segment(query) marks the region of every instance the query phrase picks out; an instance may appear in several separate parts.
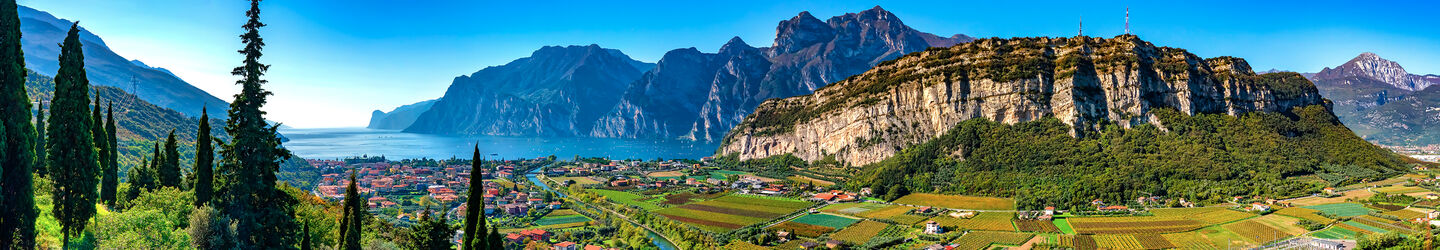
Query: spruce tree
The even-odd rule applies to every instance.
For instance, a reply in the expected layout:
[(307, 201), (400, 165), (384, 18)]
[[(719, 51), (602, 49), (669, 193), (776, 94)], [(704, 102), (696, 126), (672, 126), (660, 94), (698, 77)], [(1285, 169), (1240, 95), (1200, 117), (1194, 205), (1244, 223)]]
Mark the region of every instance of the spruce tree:
[(178, 189), (183, 188), (181, 184), (181, 169), (179, 165), (179, 157), (177, 141), (175, 131), (172, 130), (165, 141), (164, 146), (164, 160), (160, 162), (157, 171), (160, 183), (160, 187), (174, 187)]
[(361, 230), (364, 219), (363, 213), (368, 213), (364, 209), (357, 190), (356, 177), (354, 170), (352, 170), (347, 188), (346, 194), (342, 206), (342, 216), (339, 230), (340, 236), (339, 245), (336, 249), (349, 250), (361, 249)]
[(26, 73), (25, 64), (21, 44), (21, 30), (17, 3), (13, 0), (0, 0), (0, 124), (4, 125), (0, 133), (6, 141), (0, 156), (0, 248), (21, 249), (32, 249), (35, 245), (35, 220), (36, 216), (33, 192), (32, 173), (37, 161), (44, 160), (34, 158), (35, 128), (30, 119), (30, 101), (25, 89)]
[(231, 138), (230, 142), (220, 147), (221, 162), (216, 170), (218, 188), (213, 201), (222, 214), (234, 219), (238, 246), (245, 249), (260, 248), (268, 249), (294, 247), (297, 235), (292, 206), (298, 202), (282, 191), (275, 188), (280, 163), (289, 158), (289, 151), (282, 147), (277, 131), (278, 127), (266, 123), (262, 109), (270, 92), (261, 88), (266, 82), (262, 77), (270, 65), (260, 63), (264, 43), (259, 34), (259, 29), (265, 26), (260, 20), (259, 0), (251, 0), (250, 9), (245, 13), (249, 19), (242, 27), (246, 32), (240, 36), (245, 47), (237, 52), (244, 56), (243, 65), (233, 69), (231, 74), (242, 77), (236, 82), (243, 87), (234, 97), (229, 110), (225, 129)]
[(115, 205), (118, 186), (118, 152), (116, 140), (117, 129), (113, 109), (113, 102), (107, 108), (106, 121), (107, 121), (105, 130), (108, 134), (106, 140), (107, 148), (109, 151), (107, 161), (109, 161), (102, 164), (103, 171), (101, 179), (101, 192), (100, 196), (104, 204), (111, 206)]
[(483, 182), (481, 181), (483, 161), (478, 150), (478, 145), (476, 145), (472, 158), (472, 166), (467, 195), (465, 221), (463, 232), (462, 246), (466, 249), (484, 249), (486, 238), (483, 234), (485, 233), (485, 224), (483, 212)]
[(99, 168), (92, 127), (96, 123), (85, 113), (90, 110), (89, 99), (89, 84), (84, 68), (84, 62), (79, 35), (78, 22), (71, 28), (61, 47), (59, 62), (60, 67), (55, 79), (55, 91), (52, 103), (51, 121), (47, 130), (50, 135), (48, 142), (50, 173), (54, 182), (52, 190), (52, 213), (62, 228), (61, 232), (67, 244), (69, 237), (83, 232), (88, 220), (95, 214)]
[(35, 158), (36, 159), (34, 169), (35, 174), (43, 177), (48, 175), (47, 168), (45, 167), (46, 163), (43, 159), (46, 159), (45, 154), (46, 143), (45, 142), (46, 132), (44, 103), (42, 102), (36, 107), (35, 124), (36, 133), (35, 140), (35, 147), (34, 151), (36, 155)]
[(199, 130), (197, 134), (195, 163), (192, 167), (196, 177), (194, 187), (194, 192), (196, 197), (195, 204), (197, 207), (202, 206), (210, 201), (212, 194), (213, 182), (212, 169), (214, 155), (211, 140), (209, 120), (206, 108), (202, 108), (202, 114), (199, 125)]

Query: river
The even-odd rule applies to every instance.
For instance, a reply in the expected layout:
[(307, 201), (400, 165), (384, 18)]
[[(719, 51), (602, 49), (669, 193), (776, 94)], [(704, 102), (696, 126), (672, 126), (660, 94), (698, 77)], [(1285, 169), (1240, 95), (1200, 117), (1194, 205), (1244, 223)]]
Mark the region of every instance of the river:
[[(672, 243), (657, 234), (653, 232), (647, 232), (647, 237), (651, 239), (653, 245), (662, 250), (677, 250), (678, 248)], [(545, 190), (550, 191), (559, 195), (566, 198), (566, 194), (555, 190), (542, 181), (541, 181), (536, 177), (541, 170), (541, 168), (536, 168), (526, 174), (526, 178), (531, 182)]]

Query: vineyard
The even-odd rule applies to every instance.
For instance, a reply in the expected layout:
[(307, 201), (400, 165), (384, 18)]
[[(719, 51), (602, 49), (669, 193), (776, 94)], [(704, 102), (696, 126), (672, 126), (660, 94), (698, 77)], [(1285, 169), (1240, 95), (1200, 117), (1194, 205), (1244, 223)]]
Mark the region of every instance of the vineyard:
[(1069, 247), (1076, 249), (1099, 249), (1095, 239), (1091, 236), (1087, 235), (1060, 235), (1058, 245)]
[(833, 231), (835, 230), (834, 228), (822, 226), (787, 221), (771, 227), (773, 229), (780, 231), (788, 231), (795, 235), (814, 238)]
[(1319, 215), (1319, 210), (1297, 207), (1292, 207), (1279, 210), (1275, 212), (1276, 214), (1294, 217), (1321, 223), (1324, 224), (1328, 224), (1333, 222), (1336, 220)]
[(831, 235), (831, 238), (838, 239), (854, 244), (862, 244), (873, 238), (890, 225), (888, 224), (867, 220), (855, 224)]
[(1011, 210), (1015, 209), (1015, 203), (1013, 199), (1005, 198), (986, 197), (955, 195), (949, 195), (916, 193), (904, 196), (894, 201), (895, 203), (956, 209), (985, 210)]
[(1000, 231), (1016, 231), (1015, 227), (1010, 223), (1014, 217), (1014, 213), (982, 212), (969, 219), (957, 218), (946, 215), (940, 215), (930, 218), (942, 226), (949, 227), (955, 227), (964, 229), (975, 230)]
[(1059, 233), (1060, 229), (1056, 225), (1050, 221), (1046, 220), (1015, 220), (1014, 222), (1019, 231), (1030, 232), (1038, 232)]
[(981, 231), (973, 231), (962, 236), (951, 242), (960, 245), (956, 248), (969, 250), (976, 249), (984, 249), (988, 246), (994, 244), (1017, 246), (1023, 244), (1031, 239), (1035, 235), (1026, 233), (1003, 232)]
[(1098, 247), (1105, 249), (1146, 249), (1136, 238), (1134, 235), (1095, 235), (1097, 236), (1092, 236)]
[(1168, 219), (1148, 217), (1104, 217), (1102, 218), (1073, 218), (1069, 219), (1069, 223), (1077, 233), (1086, 234), (1126, 234), (1149, 233), (1168, 233), (1189, 231), (1205, 226), (1198, 221), (1185, 219)]
[(1286, 238), (1292, 235), (1287, 233), (1266, 225), (1253, 221), (1243, 221), (1238, 223), (1228, 224), (1223, 227), (1237, 234), (1245, 237), (1249, 241), (1261, 245)]

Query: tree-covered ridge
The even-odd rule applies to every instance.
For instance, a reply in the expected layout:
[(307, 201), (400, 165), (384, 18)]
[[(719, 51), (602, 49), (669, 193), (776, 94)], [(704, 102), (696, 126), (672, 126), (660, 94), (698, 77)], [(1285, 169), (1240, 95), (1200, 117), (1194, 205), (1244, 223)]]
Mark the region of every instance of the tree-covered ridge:
[[(881, 197), (893, 199), (910, 192), (932, 192), (1015, 197), (1022, 208), (1035, 209), (1046, 206), (1083, 207), (1093, 200), (1119, 201), (1147, 195), (1179, 197), (1198, 202), (1219, 202), (1226, 198), (1241, 195), (1284, 197), (1318, 192), (1322, 187), (1352, 183), (1362, 178), (1399, 174), (1406, 166), (1401, 157), (1361, 140), (1343, 126), (1324, 105), (1294, 108), (1291, 115), (1258, 112), (1235, 116), (1217, 114), (1185, 115), (1173, 109), (1153, 110), (1160, 119), (1159, 126), (1146, 124), (1126, 130), (1110, 124), (1093, 136), (1078, 138), (1067, 134), (1069, 127), (1053, 118), (1008, 125), (981, 119), (966, 120), (940, 137), (906, 149), (896, 156), (865, 167), (865, 171), (847, 185), (852, 188), (869, 187)], [(1332, 183), (1308, 183), (1286, 178), (1313, 174), (1324, 177)]]

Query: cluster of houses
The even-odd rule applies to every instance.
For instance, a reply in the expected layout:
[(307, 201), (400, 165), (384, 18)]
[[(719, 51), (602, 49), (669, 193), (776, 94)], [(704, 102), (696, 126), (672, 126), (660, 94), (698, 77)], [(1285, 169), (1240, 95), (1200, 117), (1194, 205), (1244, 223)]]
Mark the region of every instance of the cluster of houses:
[(833, 190), (826, 192), (819, 192), (814, 194), (811, 198), (812, 200), (826, 202), (843, 202), (854, 201), (858, 199), (859, 195), (855, 193), (851, 192), (847, 192), (839, 190)]

